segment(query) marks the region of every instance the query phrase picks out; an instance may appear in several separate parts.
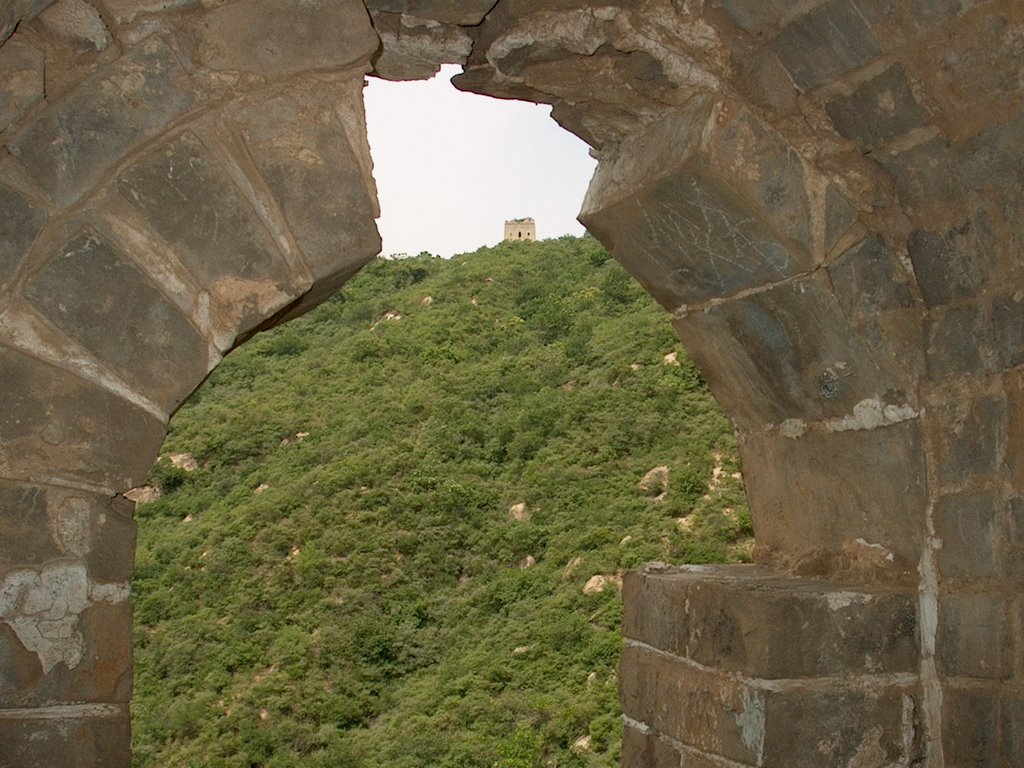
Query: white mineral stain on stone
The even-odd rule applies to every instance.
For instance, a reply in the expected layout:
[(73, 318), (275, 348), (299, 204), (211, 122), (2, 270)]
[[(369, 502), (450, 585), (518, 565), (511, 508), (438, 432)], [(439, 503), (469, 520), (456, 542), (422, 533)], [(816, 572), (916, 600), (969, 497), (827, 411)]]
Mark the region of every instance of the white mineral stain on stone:
[(806, 424), (801, 420), (793, 418), (783, 421), (779, 426), (779, 431), (784, 437), (793, 438), (797, 438), (802, 436), (806, 432), (807, 428)]
[(760, 765), (765, 729), (765, 714), (763, 698), (754, 691), (744, 689), (740, 692), (743, 709), (735, 714), (735, 720), (740, 729), (742, 741), (745, 747), (756, 754)]
[(40, 571), (24, 569), (8, 573), (0, 586), (0, 615), (13, 630), (24, 647), (39, 657), (44, 673), (48, 673), (57, 664), (63, 662), (70, 669), (80, 664), (83, 652), (83, 640), (78, 630), (79, 615), (88, 605), (89, 585), (84, 564), (63, 562), (46, 565)]
[(872, 596), (859, 593), (849, 592), (834, 592), (826, 595), (826, 600), (831, 610), (835, 611), (846, 608), (852, 605), (865, 603), (872, 600)]
[(826, 423), (826, 427), (830, 432), (870, 429), (891, 425), (917, 417), (920, 413), (907, 404), (897, 405), (885, 405), (877, 398), (869, 398), (861, 401), (854, 406), (853, 413), (844, 416), (831, 419)]

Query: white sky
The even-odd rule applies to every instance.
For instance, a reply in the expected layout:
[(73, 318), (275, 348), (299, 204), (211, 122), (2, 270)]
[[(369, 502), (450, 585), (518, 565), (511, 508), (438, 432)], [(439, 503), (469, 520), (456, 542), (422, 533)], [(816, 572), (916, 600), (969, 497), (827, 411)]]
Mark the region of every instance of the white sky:
[(584, 233), (576, 219), (595, 164), (583, 142), (557, 125), (549, 116), (550, 107), (496, 99), (459, 92), (448, 82), (462, 68), (448, 65), (430, 81), (392, 82), (371, 78), (364, 92), (370, 143), (381, 208), (380, 228), (384, 255), (426, 252), (447, 257), (501, 241), (505, 219), (535, 217), (539, 239)]

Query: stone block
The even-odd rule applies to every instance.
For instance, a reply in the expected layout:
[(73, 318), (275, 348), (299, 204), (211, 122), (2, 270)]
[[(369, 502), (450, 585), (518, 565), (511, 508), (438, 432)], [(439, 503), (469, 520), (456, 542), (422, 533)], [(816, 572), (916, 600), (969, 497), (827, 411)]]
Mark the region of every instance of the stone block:
[(292, 85), (287, 93), (241, 110), (235, 115), (249, 152), (275, 198), (317, 283), (296, 310), (305, 311), (329, 296), (356, 271), (380, 252), (380, 240), (374, 220), (379, 215), (361, 104), (362, 74), (333, 80), (322, 78)]
[(712, 0), (712, 7), (723, 9), (737, 26), (746, 31), (754, 33), (764, 29), (777, 26), (790, 9), (792, 4), (786, 0)]
[(938, 614), (938, 627), (936, 659), (939, 672), (943, 677), (1004, 680), (1012, 677), (1014, 640), (1012, 636), (1013, 624), (1011, 605), (1004, 595), (980, 593), (966, 593), (940, 596)]
[(0, 44), (7, 40), (21, 21), (32, 19), (43, 9), (48, 5), (51, 0), (6, 0), (0, 4)]
[(1000, 367), (1004, 369), (1014, 368), (1024, 363), (1024, 294), (1016, 293), (995, 296), (992, 300), (992, 322), (995, 347)]
[(765, 692), (721, 674), (698, 669), (670, 656), (655, 653), (643, 647), (627, 644), (623, 650), (620, 666), (621, 693), (624, 715), (647, 724), (655, 731), (691, 747), (739, 762), (757, 764), (760, 745), (764, 736)]
[(44, 94), (44, 70), (45, 56), (43, 52), (33, 47), (12, 39), (0, 47), (0, 133), (23, 116)]
[(215, 70), (247, 72), (274, 78), (310, 71), (332, 70), (356, 66), (367, 72), (372, 57), (379, 46), (379, 40), (371, 25), (365, 4), (356, 0), (311, 0), (298, 4), (283, 4), (274, 0), (243, 0), (214, 7), (196, 18), (194, 32), (199, 39), (194, 55), (200, 65)]
[(45, 210), (23, 195), (0, 184), (0, 210), (4, 211), (4, 215), (0, 218), (0, 285), (11, 279), (26, 253), (47, 220)]
[(190, 110), (197, 98), (175, 54), (154, 35), (133, 47), (121, 58), (90, 76), (65, 98), (45, 111), (12, 142), (11, 150), (40, 186), (62, 207), (81, 198), (119, 161), (140, 143), (165, 129), (167, 125)]
[(796, 439), (774, 434), (745, 436), (740, 445), (747, 491), (759, 542), (769, 549), (798, 556), (821, 549), (837, 553), (856, 540), (881, 547), (880, 553), (892, 552), (891, 566), (898, 570), (916, 568), (920, 554), (927, 497), (927, 474), (918, 420), (914, 419), (883, 427), (839, 432), (811, 431)]
[(968, 220), (943, 232), (933, 232), (919, 229), (911, 233), (907, 246), (916, 277), (926, 304), (930, 307), (936, 307), (977, 295), (988, 280), (994, 277), (994, 255), (990, 249), (984, 248), (977, 235), (975, 222)]
[(39, 21), (42, 27), (50, 34), (84, 52), (105, 50), (110, 42), (110, 36), (105, 24), (96, 9), (84, 0), (57, 0), (41, 13)]
[(86, 565), (89, 577), (100, 582), (126, 583), (130, 580), (137, 526), (131, 518), (113, 510), (109, 497), (66, 489), (0, 481), (0, 519), (6, 536), (0, 542), (0, 572), (19, 567), (38, 567), (52, 560), (64, 558), (82, 559)]
[(996, 689), (960, 689), (948, 686), (943, 690), (942, 705), (942, 732), (943, 754), (946, 765), (956, 768), (966, 768), (986, 766), (1008, 766), (1014, 764), (997, 762), (998, 736), (998, 695)]
[(937, 390), (929, 395), (926, 419), (930, 421), (929, 432), (934, 436), (935, 444), (933, 448), (940, 485), (948, 487), (995, 476), (1005, 453), (1007, 442), (1007, 407), (1005, 398), (999, 393), (972, 394), (953, 387)]
[(857, 142), (863, 149), (872, 150), (912, 130), (928, 125), (928, 115), (916, 100), (912, 92), (904, 68), (897, 64), (857, 87), (851, 94), (837, 96), (826, 104), (826, 110), (837, 130), (843, 135)]
[(415, 17), (448, 23), (469, 26), (478, 25), (495, 5), (495, 0), (366, 0), (366, 6), (372, 10), (406, 14)]
[(78, 342), (137, 391), (171, 412), (203, 379), (211, 367), (209, 345), (187, 318), (131, 261), (95, 232), (86, 231), (67, 242), (55, 257), (29, 279), (24, 293), (36, 308), (68, 336)]
[(1024, 765), (1024, 698), (1019, 694), (1008, 693), (1001, 698), (1000, 709), (1000, 765), (1007, 766), (1015, 766)]
[(887, 591), (815, 579), (801, 579), (754, 566), (701, 567), (676, 571), (629, 573), (624, 584), (624, 634), (630, 638), (705, 666), (755, 679), (787, 679), (856, 674), (916, 672), (918, 664), (916, 594), (913, 588)]
[(996, 353), (991, 323), (984, 306), (979, 301), (965, 304), (930, 310), (925, 319), (927, 374), (932, 381), (940, 381), (953, 374), (977, 374), (994, 371), (996, 364)]
[(1000, 551), (1001, 541), (1007, 532), (1003, 514), (1004, 502), (992, 493), (943, 496), (935, 505), (934, 520), (936, 532), (942, 541), (942, 546), (937, 555), (940, 576), (961, 580), (973, 580), (1000, 576), (1004, 569)]
[(3, 768), (123, 768), (130, 768), (130, 718), (126, 712), (104, 716), (21, 718), (0, 716), (0, 743), (5, 747), (0, 759)]
[(913, 306), (914, 299), (908, 277), (897, 259), (879, 235), (874, 235), (849, 249), (828, 266), (828, 272), (837, 297), (845, 310), (853, 317), (860, 319), (871, 318), (880, 312)]
[(989, 127), (963, 144), (954, 147), (954, 156), (963, 181), (970, 189), (980, 190), (990, 186), (996, 186), (1018, 191), (1024, 180), (1024, 168), (1020, 161), (1020, 147), (1024, 131), (1024, 117), (1018, 117), (1007, 122)]
[(149, 224), (174, 250), (183, 263), (210, 293), (222, 316), (230, 316), (237, 332), (247, 331), (285, 304), (293, 293), (289, 271), (268, 230), (238, 188), (211, 154), (193, 134), (185, 133), (154, 151), (127, 170), (117, 181), (120, 194), (141, 212)]
[(660, 738), (653, 732), (642, 732), (627, 724), (624, 729), (622, 751), (622, 768), (715, 768), (715, 764), (697, 753), (681, 752), (670, 742)]
[(861, 401), (892, 396), (902, 402), (906, 397), (899, 392), (911, 391), (911, 383), (890, 356), (866, 346), (832, 292), (826, 276), (820, 274), (735, 299), (675, 319), (673, 324), (716, 396), (743, 429), (758, 429), (790, 419), (812, 422), (851, 414)]
[(790, 22), (771, 42), (771, 46), (790, 74), (796, 86), (804, 91), (814, 89), (866, 64), (881, 54), (881, 49), (872, 31), (849, 0), (830, 0)]
[(56, 477), (93, 484), (113, 490), (139, 486), (155, 460), (165, 434), (165, 423), (154, 416), (106, 390), (62, 370), (0, 345), (0, 378), (5, 382), (0, 391), (0, 475), (25, 477), (47, 472)]
[(919, 765), (925, 761), (924, 737), (918, 723), (916, 704), (920, 699), (919, 689), (891, 685), (878, 688), (841, 688), (794, 689), (767, 695), (764, 721), (763, 768), (821, 768), (825, 766), (882, 766)]
[(691, 105), (674, 113), (635, 137), (615, 162), (603, 163), (594, 176), (580, 218), (607, 245), (619, 261), (668, 309), (700, 303), (789, 278), (814, 268), (829, 240), (852, 221), (853, 209), (836, 192), (825, 196), (830, 208), (820, 219), (831, 223), (833, 232), (817, 232), (806, 188), (810, 172), (785, 140), (736, 103), (695, 99)]
[(873, 153), (872, 157), (883, 165), (893, 178), (900, 201), (903, 205), (918, 209), (934, 204), (958, 202), (962, 199), (963, 187), (945, 140), (939, 136), (901, 151), (881, 151)]
[(1024, 53), (1024, 10), (1016, 2), (1001, 2), (990, 8), (977, 7), (959, 15), (955, 23), (916, 44), (913, 56), (906, 59), (911, 76), (922, 84), (929, 97), (929, 105), (944, 136), (955, 145), (994, 125), (1006, 123), (1019, 118), (1024, 88), (1016, 63)]
[[(131, 603), (126, 599), (127, 585), (122, 585), (120, 594), (126, 596), (116, 602), (92, 601), (77, 613), (46, 611), (46, 619), (35, 620), (33, 616), (5, 615), (0, 623), (0, 658), (5, 670), (14, 670), (13, 674), (0, 679), (0, 708), (21, 708), (59, 705), (66, 702), (97, 704), (127, 704), (132, 691), (132, 622)], [(10, 590), (11, 584), (0, 580), (0, 586)], [(80, 607), (69, 600), (70, 609)]]
[(628, 643), (623, 651), (620, 678), (623, 682), (623, 705), (626, 716), (636, 719), (634, 687), (644, 692), (652, 719), (643, 721), (654, 731), (714, 757), (766, 768), (819, 768), (823, 765), (854, 765), (859, 755), (873, 754), (873, 765), (910, 764), (922, 758), (921, 735), (915, 727), (915, 699), (920, 697), (917, 689), (895, 685), (813, 685), (763, 689), (715, 671), (694, 667), (670, 656)]

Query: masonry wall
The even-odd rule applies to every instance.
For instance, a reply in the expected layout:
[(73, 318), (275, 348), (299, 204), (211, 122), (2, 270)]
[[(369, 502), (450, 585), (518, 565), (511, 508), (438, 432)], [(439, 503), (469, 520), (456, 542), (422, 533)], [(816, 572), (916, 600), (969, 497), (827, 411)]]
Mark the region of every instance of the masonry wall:
[(157, 455), (169, 416), (228, 350), (264, 326), (284, 321), (326, 297), (378, 251), (376, 204), (360, 98), (364, 76), (427, 77), (443, 60), (465, 64), (455, 84), (469, 91), (552, 104), (555, 119), (589, 143), (600, 163), (580, 218), (666, 309), (737, 429), (759, 545), (756, 567), (644, 571), (627, 579), (622, 687), (626, 766), (911, 766), (1018, 766), (1024, 763), (1024, 613), (1022, 560), (1024, 293), (1021, 288), (1024, 7), (1014, 0), (847, 0), (576, 3), (316, 0), (288, 8), (267, 0), (217, 4), (0, 0), (0, 579), (0, 738), (5, 766), (129, 765), (131, 506), (120, 494), (139, 483)]

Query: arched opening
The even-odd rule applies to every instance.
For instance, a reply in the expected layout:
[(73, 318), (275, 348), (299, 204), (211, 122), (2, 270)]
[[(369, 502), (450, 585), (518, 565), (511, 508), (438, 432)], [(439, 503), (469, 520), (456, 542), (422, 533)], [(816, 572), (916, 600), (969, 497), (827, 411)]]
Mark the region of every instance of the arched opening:
[[(638, 574), (627, 581), (623, 696), (628, 760), (646, 765), (690, 759), (753, 766), (811, 766), (822, 753), (835, 763), (1020, 764), (1020, 448), (1019, 155), (1021, 10), (1012, 2), (886, 5), (846, 0), (768, 6), (736, 0), (542, 7), (511, 0), (451, 5), (440, 0), (307, 3), (286, 18), (273, 3), (251, 0), (204, 6), (68, 2), (6, 4), (0, 16), (5, 128), (0, 156), (2, 333), (2, 469), (13, 536), (4, 543), (0, 641), (15, 683), (3, 691), (0, 732), (15, 765), (128, 763), (128, 577), (134, 528), (118, 492), (137, 483), (158, 452), (168, 415), (229, 349), (259, 329), (298, 316), (331, 294), (380, 248), (359, 95), (366, 71), (423, 71), (445, 60), (465, 62), (459, 88), (552, 104), (555, 119), (595, 148), (601, 165), (583, 208), (586, 225), (668, 311), (739, 431), (762, 567), (736, 572)], [(816, 632), (798, 633), (765, 619), (749, 595), (769, 594), (776, 614), (809, 618)]]

